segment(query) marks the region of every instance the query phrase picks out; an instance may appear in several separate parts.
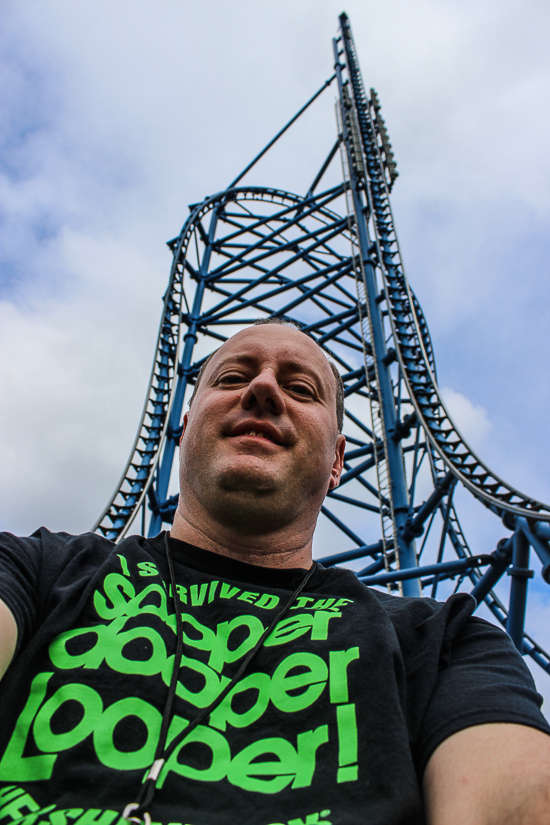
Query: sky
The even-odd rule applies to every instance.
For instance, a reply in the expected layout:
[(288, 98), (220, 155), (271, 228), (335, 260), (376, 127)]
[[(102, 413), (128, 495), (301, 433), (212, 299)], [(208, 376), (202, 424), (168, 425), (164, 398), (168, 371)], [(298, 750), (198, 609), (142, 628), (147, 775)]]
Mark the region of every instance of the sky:
[[(4, 34), (1, 54), (0, 275), (0, 527), (25, 534), (44, 524), (53, 530), (84, 532), (95, 522), (117, 482), (133, 442), (144, 399), (171, 257), (165, 242), (178, 234), (192, 204), (224, 188), (332, 73), (332, 43), (342, 6), (333, 0), (200, 0), (78, 0), (3, 0), (1, 11)], [(365, 83), (379, 94), (400, 174), (393, 191), (392, 204), (407, 273), (431, 328), (441, 385), (452, 415), (485, 462), (513, 486), (540, 500), (550, 502), (548, 384), (550, 297), (550, 7), (545, 0), (348, 0), (347, 4)], [(335, 138), (334, 91), (330, 89), (244, 181), (305, 193)], [(465, 500), (476, 552), (489, 552), (508, 530)], [(528, 627), (550, 648), (550, 590), (537, 579), (533, 585)]]

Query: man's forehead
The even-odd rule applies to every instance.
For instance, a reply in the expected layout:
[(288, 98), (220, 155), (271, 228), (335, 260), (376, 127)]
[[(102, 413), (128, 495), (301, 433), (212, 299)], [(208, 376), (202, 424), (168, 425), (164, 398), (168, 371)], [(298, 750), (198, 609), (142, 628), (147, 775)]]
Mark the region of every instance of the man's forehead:
[(327, 358), (319, 346), (309, 337), (297, 329), (278, 324), (260, 324), (240, 331), (226, 341), (214, 355), (210, 366), (214, 368), (227, 360), (237, 359), (250, 361), (267, 357), (289, 365), (309, 367), (316, 371), (320, 370), (328, 377), (331, 372)]

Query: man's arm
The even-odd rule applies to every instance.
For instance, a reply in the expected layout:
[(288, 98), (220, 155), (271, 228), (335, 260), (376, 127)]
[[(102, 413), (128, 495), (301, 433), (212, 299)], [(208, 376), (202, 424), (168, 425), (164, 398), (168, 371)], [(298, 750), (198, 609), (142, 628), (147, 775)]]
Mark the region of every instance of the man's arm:
[(0, 679), (7, 669), (14, 655), (17, 639), (17, 624), (11, 611), (4, 602), (0, 600)]
[(550, 736), (527, 726), (501, 723), (481, 725), (467, 728), (447, 738), (433, 753), (426, 768), (423, 782), (428, 825), (550, 825)]

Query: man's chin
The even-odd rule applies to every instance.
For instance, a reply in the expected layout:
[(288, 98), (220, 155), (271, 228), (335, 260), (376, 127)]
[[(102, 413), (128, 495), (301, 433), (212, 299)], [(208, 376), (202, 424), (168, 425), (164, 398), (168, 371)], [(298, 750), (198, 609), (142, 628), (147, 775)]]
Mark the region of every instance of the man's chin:
[(210, 510), (220, 523), (244, 533), (266, 534), (281, 527), (281, 519), (286, 520), (294, 510), (286, 499), (286, 489), (289, 485), (284, 485), (274, 472), (266, 472), (264, 467), (239, 467), (227, 468), (218, 477), (214, 497), (210, 502)]
[(227, 469), (218, 478), (218, 487), (221, 494), (235, 494), (251, 502), (255, 499), (275, 495), (281, 486), (274, 471), (268, 472), (265, 467), (242, 467)]

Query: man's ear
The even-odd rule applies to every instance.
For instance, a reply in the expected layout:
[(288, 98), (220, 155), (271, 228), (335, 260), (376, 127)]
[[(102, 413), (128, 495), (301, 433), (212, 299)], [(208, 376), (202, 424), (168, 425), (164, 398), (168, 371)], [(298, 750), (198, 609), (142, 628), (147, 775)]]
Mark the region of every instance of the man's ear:
[(181, 447), (182, 441), (187, 427), (189, 414), (190, 413), (186, 412), (183, 418), (182, 433), (180, 437), (179, 443), (180, 449)]
[(339, 434), (337, 438), (335, 450), (335, 457), (331, 472), (331, 475), (329, 485), (329, 491), (334, 489), (338, 486), (344, 465), (344, 457), (346, 441), (345, 440), (345, 435)]

